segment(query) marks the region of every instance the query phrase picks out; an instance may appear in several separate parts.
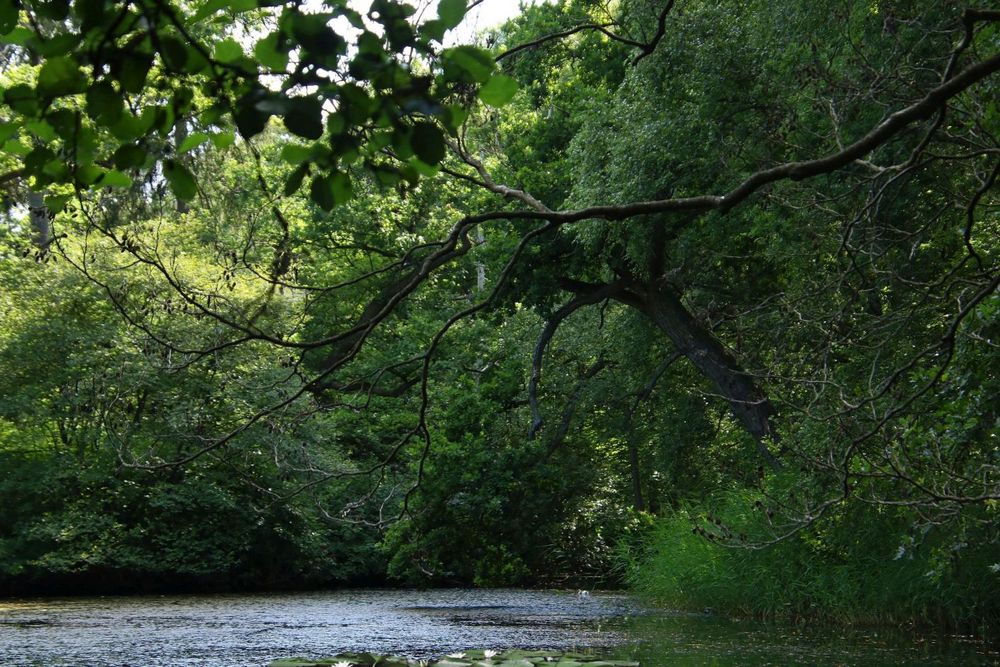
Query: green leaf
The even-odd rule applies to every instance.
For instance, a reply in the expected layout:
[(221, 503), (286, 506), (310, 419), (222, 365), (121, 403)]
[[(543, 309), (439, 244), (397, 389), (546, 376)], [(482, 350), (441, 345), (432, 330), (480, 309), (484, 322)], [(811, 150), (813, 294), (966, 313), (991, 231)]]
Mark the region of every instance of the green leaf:
[(435, 175), (438, 173), (439, 169), (435, 166), (430, 165), (417, 158), (411, 158), (408, 163), (419, 175), (426, 177), (430, 177)]
[(70, 8), (70, 0), (45, 0), (47, 1), (33, 3), (33, 8), (39, 16), (58, 22), (62, 22), (69, 16)]
[(80, 35), (69, 33), (55, 35), (42, 41), (32, 44), (33, 49), (37, 54), (43, 58), (49, 58), (65, 54), (71, 52), (77, 47), (81, 40)]
[(56, 158), (56, 155), (48, 148), (42, 145), (36, 145), (25, 157), (23, 163), (25, 168), (30, 172), (36, 172), (41, 171), (42, 167), (48, 162)]
[(177, 38), (167, 35), (160, 37), (158, 47), (165, 65), (170, 69), (176, 71), (186, 71), (189, 55), (189, 51), (186, 44)]
[(257, 8), (258, 4), (256, 0), (207, 0), (198, 10), (193, 16), (192, 21), (199, 21), (221, 10), (226, 9), (238, 13), (252, 10)]
[(101, 28), (106, 27), (105, 24), (108, 8), (108, 0), (74, 0), (72, 9), (74, 13), (79, 20), (80, 33), (87, 33), (96, 28)]
[(44, 197), (45, 204), (51, 213), (57, 213), (61, 212), (72, 197), (72, 195), (67, 194), (65, 195), (49, 195)]
[(284, 115), (284, 123), (289, 130), (299, 136), (309, 139), (318, 139), (323, 135), (322, 102), (318, 97), (309, 96), (292, 98), (288, 99), (288, 109)]
[(285, 71), (287, 67), (289, 59), (288, 52), (279, 48), (279, 44), (280, 32), (274, 32), (257, 42), (254, 48), (254, 54), (259, 63), (263, 65), (267, 68), (274, 71)]
[(480, 88), (479, 97), (484, 103), (494, 107), (499, 107), (509, 103), (519, 89), (519, 83), (513, 78), (503, 74), (496, 74), (490, 78), (490, 80)]
[[(62, 159), (54, 159), (45, 163), (41, 169), (41, 173), (48, 177), (50, 182), (66, 182), (70, 180), (69, 177), (70, 173), (67, 164)], [(39, 177), (36, 172), (36, 179)], [(97, 171), (98, 175), (100, 170)]]
[(118, 148), (113, 155), (113, 162), (118, 169), (127, 169), (140, 167), (146, 162), (147, 156), (147, 152), (139, 146), (132, 144), (126, 144)]
[(17, 3), (13, 0), (0, 0), (0, 35), (5, 35), (13, 30), (17, 25), (19, 14), (19, 8)]
[(83, 92), (87, 89), (87, 81), (77, 62), (73, 58), (65, 56), (48, 59), (39, 71), (37, 85), (39, 92), (47, 96), (56, 97), (75, 94)]
[(14, 139), (11, 139), (3, 143), (2, 151), (7, 154), (23, 157), (29, 154), (32, 150), (31, 146)]
[(214, 146), (218, 149), (224, 149), (232, 145), (235, 141), (235, 134), (231, 131), (224, 131), (210, 134), (209, 137)]
[(438, 8), (438, 15), (440, 20), (444, 25), (447, 30), (456, 27), (463, 19), (467, 11), (466, 0), (440, 0)]
[(444, 158), (446, 150), (444, 137), (441, 131), (431, 123), (422, 122), (414, 125), (410, 138), (410, 144), (415, 155), (424, 163), (431, 166), (436, 165)]
[(114, 88), (110, 82), (100, 80), (90, 87), (86, 95), (88, 113), (92, 118), (99, 119), (104, 125), (116, 122), (121, 116), (123, 111), (123, 98)]
[(359, 53), (375, 57), (375, 62), (381, 62), (385, 55), (381, 39), (373, 33), (366, 31), (357, 38), (357, 47)]
[(236, 110), (233, 115), (239, 133), (245, 138), (250, 138), (263, 131), (267, 125), (271, 113), (260, 108), (260, 103), (266, 99), (267, 93), (262, 89), (256, 89), (251, 91), (238, 100), (236, 104)]
[(67, 108), (60, 108), (62, 109), (50, 110), (46, 116), (46, 120), (65, 140), (69, 141), (78, 130), (77, 119), (76, 113)]
[(98, 136), (95, 130), (87, 125), (81, 125), (68, 142), (68, 148), (74, 155), (77, 162), (92, 162), (97, 160), (98, 156)]
[(144, 135), (148, 128), (142, 120), (126, 110), (119, 119), (110, 126), (110, 130), (113, 136), (122, 142), (130, 142), (135, 140)]
[(446, 76), (452, 79), (462, 79), (462, 72), (478, 83), (486, 83), (490, 78), (495, 68), (495, 62), (492, 57), (487, 51), (473, 46), (465, 45), (445, 50), (443, 54), (443, 62)]
[(310, 192), (311, 199), (322, 208), (327, 211), (350, 200), (353, 195), (353, 189), (349, 176), (341, 171), (328, 175), (315, 177), (312, 182)]
[(349, 201), (353, 196), (353, 188), (352, 183), (348, 174), (343, 172), (336, 172), (330, 176), (330, 186), (334, 194), (334, 199), (338, 205)]
[(439, 20), (431, 20), (422, 24), (419, 29), (421, 37), (428, 42), (432, 40), (441, 42), (447, 29), (443, 21)]
[(442, 120), (449, 131), (453, 136), (457, 136), (458, 131), (468, 118), (470, 114), (469, 110), (460, 105), (450, 105), (444, 112)]
[(25, 128), (37, 137), (43, 141), (50, 142), (55, 140), (57, 136), (55, 129), (47, 122), (43, 120), (30, 120), (25, 123)]
[(105, 173), (106, 170), (93, 164), (84, 164), (77, 167), (75, 174), (77, 181), (83, 185), (88, 186), (95, 184)]
[(398, 184), (402, 177), (398, 169), (384, 165), (377, 165), (374, 167), (376, 180), (384, 187), (392, 187)]
[(329, 211), (335, 207), (336, 203), (333, 197), (332, 189), (328, 185), (326, 176), (319, 175), (313, 178), (310, 189), (310, 198), (324, 210)]
[(132, 179), (128, 176), (120, 171), (116, 170), (110, 170), (103, 174), (103, 175), (96, 183), (101, 186), (125, 188), (131, 187), (132, 183)]
[(207, 133), (197, 132), (186, 137), (177, 148), (177, 153), (182, 154), (186, 153), (211, 140), (210, 137)]
[(281, 155), (282, 159), (291, 164), (298, 165), (308, 161), (312, 154), (311, 147), (298, 144), (287, 144), (282, 148)]
[(23, 84), (19, 84), (10, 87), (3, 92), (3, 101), (15, 111), (22, 115), (31, 116), (36, 114), (39, 109), (38, 99), (35, 90), (29, 86)]
[(146, 54), (132, 53), (116, 62), (112, 69), (116, 79), (120, 82), (122, 90), (129, 93), (137, 94), (143, 91), (147, 77), (153, 62), (152, 56)]
[(207, 17), (228, 6), (229, 0), (208, 0), (196, 11), (191, 20), (195, 22), (199, 21)]
[(294, 170), (288, 178), (285, 185), (284, 192), (285, 196), (291, 196), (298, 191), (306, 175), (308, 175), (310, 167), (309, 163), (304, 163)]
[(199, 50), (189, 45), (186, 47), (187, 53), (187, 57), (184, 66), (183, 71), (190, 74), (197, 74), (209, 68), (210, 64), (205, 55)]
[(183, 165), (173, 160), (167, 160), (164, 164), (164, 175), (169, 184), (172, 191), (177, 198), (182, 201), (191, 201), (197, 194), (197, 183), (192, 173)]
[(0, 122), (0, 144), (17, 135), (18, 127), (15, 123), (5, 122)]
[(216, 44), (214, 51), (214, 58), (218, 61), (224, 63), (232, 63), (244, 57), (244, 54), (241, 45), (235, 40), (231, 38), (226, 38)]
[(21, 27), (17, 27), (2, 36), (2, 41), (6, 43), (20, 46), (24, 46), (34, 35), (32, 31), (26, 28)]
[(347, 41), (329, 27), (328, 23), (335, 15), (325, 13), (309, 14), (296, 11), (289, 15), (291, 33), (295, 40), (307, 51), (311, 60), (324, 63), (334, 68), (337, 63), (337, 58), (347, 52)]

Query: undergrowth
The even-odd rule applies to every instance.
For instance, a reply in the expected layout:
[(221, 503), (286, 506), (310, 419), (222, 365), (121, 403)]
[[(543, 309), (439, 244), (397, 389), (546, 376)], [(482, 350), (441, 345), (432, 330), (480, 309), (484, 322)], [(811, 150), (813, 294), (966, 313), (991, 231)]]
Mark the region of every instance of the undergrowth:
[(916, 540), (913, 527), (901, 514), (864, 507), (843, 512), (774, 545), (757, 550), (731, 541), (706, 539), (705, 534), (718, 524), (742, 526), (751, 537), (764, 535), (764, 517), (757, 516), (747, 495), (730, 494), (718, 502), (676, 511), (658, 520), (641, 547), (632, 551), (627, 569), (629, 583), (635, 592), (665, 606), (737, 616), (779, 620), (856, 624), (929, 625), (988, 633), (1000, 627), (1000, 550), (995, 540), (984, 539), (982, 523), (938, 534), (934, 529), (921, 530)]

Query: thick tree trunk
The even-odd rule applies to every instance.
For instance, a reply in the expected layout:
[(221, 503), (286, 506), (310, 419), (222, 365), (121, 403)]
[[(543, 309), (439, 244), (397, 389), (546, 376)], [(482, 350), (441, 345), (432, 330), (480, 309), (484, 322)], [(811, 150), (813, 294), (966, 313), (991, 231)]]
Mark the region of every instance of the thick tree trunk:
[(682, 354), (707, 378), (713, 383), (721, 395), (727, 400), (734, 415), (755, 440), (758, 451), (768, 464), (776, 468), (780, 466), (778, 459), (768, 450), (767, 442), (777, 440), (771, 421), (775, 411), (764, 392), (718, 339), (713, 336), (684, 306), (680, 299), (665, 282), (646, 284), (639, 293), (639, 307), (669, 338), (678, 352)]

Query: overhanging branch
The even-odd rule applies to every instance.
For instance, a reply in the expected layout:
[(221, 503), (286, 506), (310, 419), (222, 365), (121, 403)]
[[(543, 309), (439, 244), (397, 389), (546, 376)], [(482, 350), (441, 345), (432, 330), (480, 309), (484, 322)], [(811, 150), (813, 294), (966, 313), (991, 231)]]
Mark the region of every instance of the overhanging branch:
[(528, 389), (529, 403), (532, 415), (532, 422), (529, 432), (529, 439), (533, 439), (544, 424), (538, 402), (538, 388), (541, 378), (542, 364), (545, 350), (561, 324), (566, 318), (584, 306), (596, 304), (614, 296), (625, 289), (620, 282), (595, 286), (591, 291), (580, 294), (560, 308), (549, 318), (539, 337), (534, 350), (532, 361), (532, 369)]

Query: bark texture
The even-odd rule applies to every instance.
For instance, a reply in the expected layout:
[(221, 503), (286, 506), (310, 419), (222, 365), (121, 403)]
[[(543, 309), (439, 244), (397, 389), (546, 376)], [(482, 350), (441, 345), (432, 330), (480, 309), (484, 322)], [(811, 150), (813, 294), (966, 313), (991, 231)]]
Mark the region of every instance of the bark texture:
[(689, 312), (673, 289), (662, 280), (645, 285), (637, 294), (640, 301), (636, 304), (671, 341), (677, 351), (688, 359), (704, 377), (710, 380), (729, 404), (734, 415), (755, 440), (758, 451), (768, 464), (776, 468), (781, 465), (768, 448), (768, 443), (778, 440), (771, 421), (775, 411), (767, 396), (754, 377), (747, 373), (734, 356), (720, 341)]

